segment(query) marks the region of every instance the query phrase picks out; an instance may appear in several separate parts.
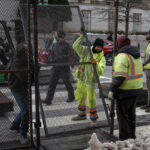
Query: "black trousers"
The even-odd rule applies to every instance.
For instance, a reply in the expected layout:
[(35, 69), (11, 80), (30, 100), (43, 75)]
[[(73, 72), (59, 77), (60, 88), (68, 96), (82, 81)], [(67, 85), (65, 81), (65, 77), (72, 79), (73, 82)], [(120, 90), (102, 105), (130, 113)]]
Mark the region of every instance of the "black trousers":
[(123, 140), (130, 138), (136, 138), (135, 134), (136, 126), (136, 97), (134, 96), (130, 97), (121, 99), (117, 99), (117, 116), (119, 127), (119, 137), (122, 141)]
[(51, 103), (54, 96), (55, 91), (56, 87), (57, 84), (59, 79), (61, 78), (63, 81), (65, 85), (68, 92), (68, 96), (69, 100), (71, 100), (75, 99), (74, 92), (70, 79), (70, 68), (65, 68), (65, 66), (63, 70), (63, 68), (60, 68), (54, 67), (51, 71), (50, 81), (47, 94), (45, 101), (48, 101), (46, 102)]

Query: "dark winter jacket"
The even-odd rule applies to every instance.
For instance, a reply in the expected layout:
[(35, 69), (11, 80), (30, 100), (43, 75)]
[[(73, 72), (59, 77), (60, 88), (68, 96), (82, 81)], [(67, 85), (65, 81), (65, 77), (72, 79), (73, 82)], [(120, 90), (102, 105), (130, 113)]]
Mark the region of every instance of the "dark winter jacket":
[[(54, 38), (53, 37), (49, 38), (50, 37), (46, 38), (45, 43), (45, 48), (46, 50), (50, 50), (51, 52), (51, 48), (53, 45)], [(56, 40), (57, 41), (58, 41), (57, 37)]]
[[(70, 45), (66, 42), (58, 42), (54, 44), (52, 48), (51, 57), (52, 62), (57, 63), (68, 63), (70, 58), (71, 58), (72, 54), (72, 49)], [(56, 67), (62, 69), (67, 69), (68, 71), (69, 67), (70, 66), (65, 66), (61, 67)]]
[[(16, 91), (20, 91), (27, 90), (28, 86), (28, 73), (26, 72), (18, 72), (16, 73), (10, 73), (9, 75), (8, 84), (10, 89)], [(27, 56), (26, 49), (24, 47), (24, 43), (19, 43), (21, 44), (18, 44), (16, 51), (14, 55), (13, 61), (11, 65), (11, 70), (18, 70), (27, 69), (28, 65)]]
[[(125, 79), (125, 77), (113, 77), (112, 82), (110, 86), (110, 91), (114, 92), (115, 94), (115, 98), (120, 99), (127, 97), (134, 96), (139, 96), (141, 94), (142, 90), (143, 89), (133, 90), (122, 90), (118, 89), (121, 84), (122, 84)], [(128, 45), (127, 45), (125, 46), (124, 46), (119, 50), (117, 54), (121, 53), (125, 53), (132, 56), (136, 59), (138, 59), (140, 56), (140, 50), (136, 47)]]

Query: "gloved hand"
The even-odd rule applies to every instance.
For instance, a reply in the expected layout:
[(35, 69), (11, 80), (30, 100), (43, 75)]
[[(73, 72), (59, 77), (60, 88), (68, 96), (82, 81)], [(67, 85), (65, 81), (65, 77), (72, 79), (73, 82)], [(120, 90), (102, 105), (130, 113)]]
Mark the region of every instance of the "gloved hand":
[(97, 60), (93, 58), (89, 61), (93, 64), (94, 64), (98, 61)]
[(112, 100), (114, 97), (114, 93), (111, 91), (109, 91), (108, 95), (108, 99)]

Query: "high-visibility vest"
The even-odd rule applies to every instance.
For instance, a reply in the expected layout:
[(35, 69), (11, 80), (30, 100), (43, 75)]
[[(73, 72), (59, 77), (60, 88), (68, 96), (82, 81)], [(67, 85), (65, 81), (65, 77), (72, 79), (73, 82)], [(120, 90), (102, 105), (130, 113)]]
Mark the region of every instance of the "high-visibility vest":
[[(145, 60), (149, 59), (148, 58), (148, 55), (150, 55), (150, 45), (149, 43), (146, 49)], [(144, 66), (144, 69), (150, 69), (150, 63), (148, 63), (148, 64)]]
[[(77, 70), (75, 72), (75, 77), (79, 80), (86, 84), (86, 85), (95, 86), (96, 86), (97, 82), (94, 72), (93, 67), (91, 64), (84, 65), (83, 63), (83, 65), (79, 65)], [(84, 38), (82, 34), (74, 43), (72, 47), (73, 47), (73, 48), (76, 52), (80, 58), (80, 62), (89, 62), (90, 60), (89, 52), (87, 48), (87, 46), (83, 46), (82, 44), (83, 42), (83, 38)], [(106, 62), (103, 52), (99, 52), (101, 53), (93, 53), (93, 58), (96, 59), (97, 63), (96, 64), (96, 68), (98, 76), (103, 75), (103, 74), (105, 71)], [(92, 51), (92, 46), (91, 48), (91, 53)]]
[(142, 62), (141, 58), (136, 59), (132, 56), (124, 53), (119, 53), (121, 54), (118, 54), (115, 58), (113, 66), (113, 77), (125, 77), (125, 79), (119, 88), (119, 89), (126, 90), (135, 89), (139, 89), (143, 87), (143, 73)]

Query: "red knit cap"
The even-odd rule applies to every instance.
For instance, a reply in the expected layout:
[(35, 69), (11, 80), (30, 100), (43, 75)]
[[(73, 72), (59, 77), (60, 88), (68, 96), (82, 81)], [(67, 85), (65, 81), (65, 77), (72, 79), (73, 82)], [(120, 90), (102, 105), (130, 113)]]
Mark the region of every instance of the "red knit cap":
[(118, 50), (124, 46), (126, 45), (130, 45), (130, 39), (126, 36), (122, 36), (118, 38), (117, 41), (117, 48)]

